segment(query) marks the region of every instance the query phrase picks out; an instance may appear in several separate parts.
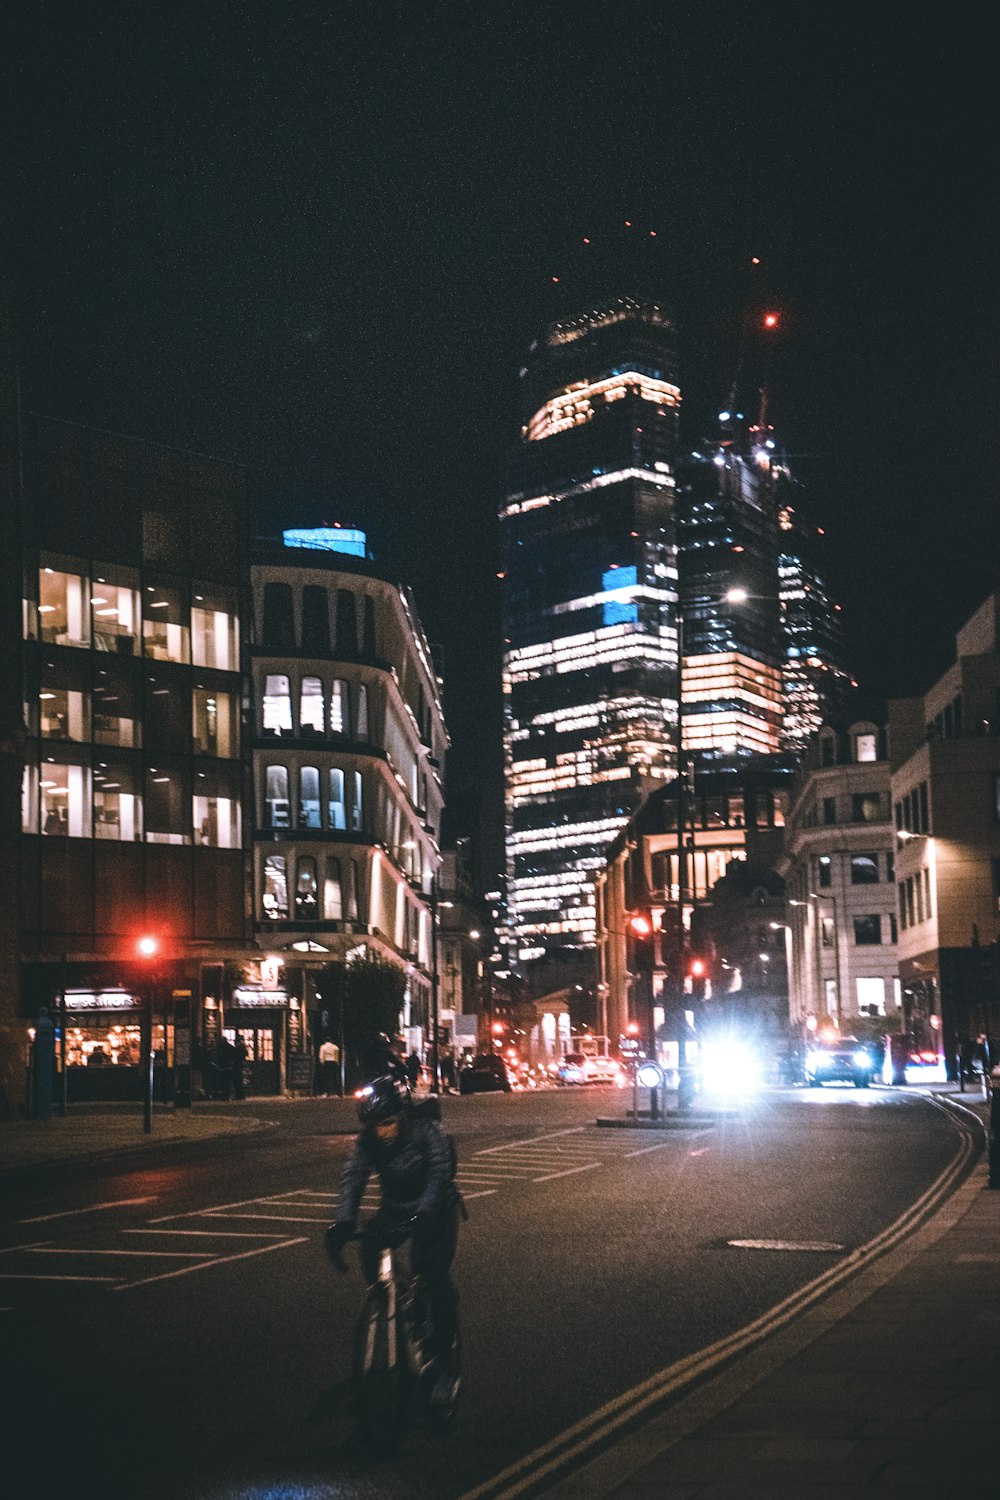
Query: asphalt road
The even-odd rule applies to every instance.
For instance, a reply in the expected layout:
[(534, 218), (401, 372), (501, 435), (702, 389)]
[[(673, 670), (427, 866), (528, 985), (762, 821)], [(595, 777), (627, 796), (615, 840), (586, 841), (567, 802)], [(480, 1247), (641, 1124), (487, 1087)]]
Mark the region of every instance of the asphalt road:
[(639, 1381), (764, 1313), (894, 1221), (942, 1172), (957, 1150), (956, 1128), (927, 1100), (899, 1090), (835, 1088), (767, 1092), (729, 1118), (672, 1132), (598, 1129), (597, 1115), (623, 1113), (625, 1100), (613, 1091), (482, 1096), (445, 1101), (445, 1119), (459, 1143), (460, 1180), (470, 1205), (455, 1267), (461, 1298), (465, 1375), (459, 1424), (446, 1439), (415, 1431), (398, 1457), (373, 1461), (357, 1440), (347, 1392), (351, 1334), (362, 1294), (361, 1274), (338, 1278), (326, 1263), (321, 1244), (350, 1137), (332, 1134), (322, 1100), (281, 1113), (274, 1133), (213, 1145), (136, 1170), (124, 1164), (20, 1181), (0, 1212), (0, 1320), (5, 1346), (0, 1406), (9, 1429), (0, 1456), (0, 1487), (14, 1494), (119, 1500), (330, 1500), (334, 1497), (458, 1497)]

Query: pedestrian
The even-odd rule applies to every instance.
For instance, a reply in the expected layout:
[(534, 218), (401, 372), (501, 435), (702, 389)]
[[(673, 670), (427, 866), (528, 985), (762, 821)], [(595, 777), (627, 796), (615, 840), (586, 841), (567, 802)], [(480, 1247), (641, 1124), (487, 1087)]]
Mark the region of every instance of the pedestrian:
[(214, 1053), (216, 1084), (215, 1098), (225, 1101), (229, 1101), (232, 1084), (234, 1050), (232, 1044), (223, 1036), (216, 1045)]
[(245, 1069), (247, 1058), (247, 1048), (241, 1034), (237, 1031), (233, 1045), (232, 1074), (235, 1100), (242, 1100), (246, 1099), (246, 1088)]
[(442, 1056), (440, 1065), (441, 1085), (448, 1092), (454, 1092), (457, 1088), (454, 1054), (448, 1049)]
[(406, 1071), (411, 1089), (416, 1089), (420, 1078), (422, 1064), (419, 1056), (414, 1048), (406, 1058)]
[(320, 1075), (320, 1091), (322, 1097), (329, 1097), (336, 1092), (337, 1072), (340, 1059), (340, 1051), (339, 1046), (327, 1037), (320, 1046), (318, 1056)]

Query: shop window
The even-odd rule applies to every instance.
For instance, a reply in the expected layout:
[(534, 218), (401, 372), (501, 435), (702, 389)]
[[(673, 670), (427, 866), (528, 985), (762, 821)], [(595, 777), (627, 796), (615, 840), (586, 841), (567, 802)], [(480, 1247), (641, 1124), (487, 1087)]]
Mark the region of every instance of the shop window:
[(324, 733), (324, 697), (322, 680), (316, 677), (304, 677), (301, 682), (300, 697), (299, 730), (301, 737), (322, 737)]
[(820, 888), (830, 888), (832, 881), (832, 857), (828, 855), (824, 855), (818, 857), (818, 881)]
[(150, 843), (187, 844), (192, 843), (190, 789), (185, 775), (180, 769), (160, 766), (148, 768), (145, 803), (146, 841)]
[(353, 793), (351, 803), (351, 830), (357, 832), (363, 830), (363, 780), (361, 771), (353, 771)]
[(325, 861), (323, 900), (323, 920), (340, 921), (343, 917), (343, 897), (341, 867), (341, 861), (329, 855)]
[(357, 861), (349, 860), (347, 864), (347, 889), (345, 914), (348, 920), (357, 921), (359, 916), (359, 882)]
[(340, 830), (346, 830), (345, 789), (344, 782), (344, 771), (338, 768), (330, 768), (329, 773), (329, 789), (328, 824), (331, 829)]
[(854, 937), (855, 944), (859, 946), (876, 945), (881, 945), (881, 918), (879, 913), (853, 917)]
[(41, 833), (46, 836), (89, 837), (91, 832), (91, 804), (90, 787), (91, 775), (89, 767), (79, 764), (65, 764), (46, 759), (41, 765), (39, 780)]
[(264, 586), (262, 642), (265, 648), (281, 652), (295, 650), (295, 637), (292, 592), (289, 583), (271, 582)]
[(131, 570), (100, 564), (95, 566), (91, 595), (92, 638), (95, 650), (130, 656), (138, 654), (138, 642), (140, 635), (140, 595), (138, 574)]
[(330, 652), (329, 613), (328, 591), (325, 587), (316, 585), (305, 585), (302, 594), (302, 644), (303, 650), (315, 656), (328, 656)]
[(878, 884), (879, 880), (879, 871), (877, 855), (873, 854), (856, 854), (851, 856), (851, 884), (856, 885)]
[(193, 593), (191, 617), (192, 637), (192, 660), (194, 665), (218, 670), (235, 671), (239, 670), (239, 630), (235, 600), (232, 595), (215, 587), (195, 584)]
[(265, 857), (262, 899), (262, 909), (264, 920), (287, 920), (288, 915), (287, 861), (285, 856), (272, 854)]
[(359, 684), (357, 688), (357, 739), (362, 742), (367, 741), (369, 737), (368, 687), (364, 684)]
[(333, 679), (330, 706), (330, 729), (332, 734), (342, 736), (348, 734), (350, 720), (349, 715), (349, 690), (348, 683), (342, 679)]
[(93, 774), (93, 836), (98, 839), (126, 842), (141, 841), (143, 837), (142, 805), (136, 768), (124, 762), (97, 761)]
[(157, 660), (187, 663), (190, 658), (190, 637), (186, 593), (179, 586), (164, 581), (157, 583), (148, 583), (144, 592), (143, 629), (144, 649), (146, 656)]
[(337, 593), (336, 650), (338, 657), (345, 659), (358, 659), (358, 644), (356, 602), (354, 592), (340, 588)]
[(301, 766), (299, 773), (299, 804), (298, 827), (306, 829), (321, 829), (321, 821), (320, 774), (318, 768), (309, 766)]
[(881, 796), (877, 793), (861, 793), (852, 795), (852, 820), (856, 822), (874, 823), (880, 821), (882, 816), (881, 807)]
[(237, 713), (237, 700), (235, 694), (210, 690), (199, 687), (192, 692), (192, 705), (193, 717), (192, 726), (194, 750), (196, 754), (210, 756), (222, 759), (233, 758), (238, 755)]
[(289, 775), (287, 767), (279, 765), (268, 765), (265, 771), (264, 827), (269, 828), (286, 828), (290, 827)]
[(44, 565), (39, 571), (39, 598), (38, 602), (39, 638), (47, 644), (70, 646), (86, 646), (90, 644), (90, 593), (89, 580), (82, 574)]
[(106, 665), (102, 665), (100, 658), (95, 668), (93, 699), (93, 739), (97, 745), (125, 748), (137, 747), (141, 742), (140, 723), (137, 707), (136, 682), (133, 669), (125, 663), (111, 662), (104, 658)]
[(316, 859), (311, 856), (300, 856), (297, 862), (297, 871), (295, 901), (295, 920), (315, 920), (318, 914), (317, 885), (317, 870)]
[(90, 740), (90, 693), (76, 681), (81, 674), (74, 668), (68, 669), (61, 662), (43, 664), (41, 670), (41, 683), (38, 695), (38, 716), (40, 738), (81, 742)]
[(195, 771), (192, 816), (195, 844), (206, 847), (237, 848), (241, 846), (241, 816), (239, 776), (235, 768), (221, 766)]
[(265, 688), (263, 700), (263, 734), (276, 737), (290, 734), (292, 730), (292, 717), (289, 678), (282, 674), (268, 674), (265, 679)]

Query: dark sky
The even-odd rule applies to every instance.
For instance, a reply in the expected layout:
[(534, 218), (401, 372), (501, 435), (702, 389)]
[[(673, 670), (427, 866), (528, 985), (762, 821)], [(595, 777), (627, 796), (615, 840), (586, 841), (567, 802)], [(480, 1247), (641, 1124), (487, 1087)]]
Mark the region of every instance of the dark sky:
[(22, 244), (29, 329), (25, 374), (31, 404), (54, 414), (266, 466), (288, 475), (289, 512), (365, 524), (378, 559), (411, 579), (430, 638), (444, 645), (453, 802), (469, 821), (481, 786), (497, 787), (500, 731), (495, 519), (506, 451), (517, 430), (517, 367), (582, 236), (629, 218), (662, 247), (665, 295), (678, 316), (688, 437), (695, 441), (731, 383), (752, 255), (761, 255), (769, 300), (783, 312), (773, 356), (771, 415), (828, 538), (827, 572), (842, 606), (853, 667), (868, 700), (922, 690), (949, 661), (953, 633), (998, 580), (998, 108), (988, 43), (947, 13), (882, 8), (626, 3), (611, 6), (286, 3), (77, 3), (13, 0), (0, 37), (0, 132), (34, 163)]

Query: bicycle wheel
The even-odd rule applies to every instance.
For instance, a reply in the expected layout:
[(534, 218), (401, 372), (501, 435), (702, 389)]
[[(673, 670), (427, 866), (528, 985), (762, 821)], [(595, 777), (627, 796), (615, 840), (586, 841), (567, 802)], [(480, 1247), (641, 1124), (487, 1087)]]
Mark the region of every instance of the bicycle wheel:
[(405, 1427), (406, 1419), (408, 1370), (397, 1321), (390, 1319), (388, 1294), (384, 1286), (378, 1285), (369, 1289), (355, 1334), (353, 1370), (356, 1406), (361, 1429), (369, 1444), (382, 1452), (397, 1446)]

